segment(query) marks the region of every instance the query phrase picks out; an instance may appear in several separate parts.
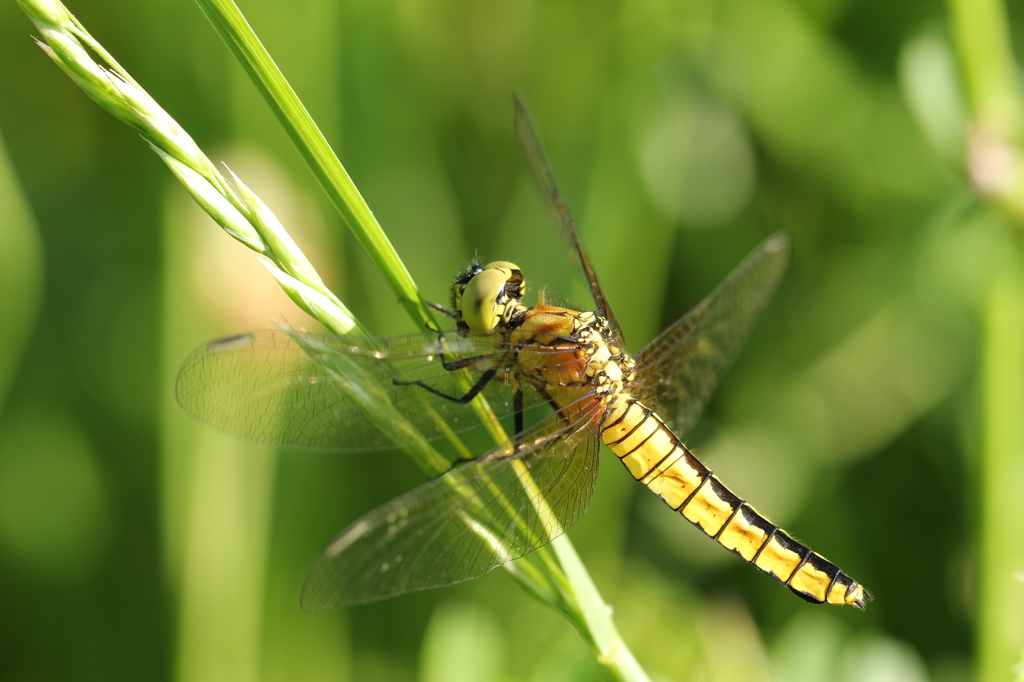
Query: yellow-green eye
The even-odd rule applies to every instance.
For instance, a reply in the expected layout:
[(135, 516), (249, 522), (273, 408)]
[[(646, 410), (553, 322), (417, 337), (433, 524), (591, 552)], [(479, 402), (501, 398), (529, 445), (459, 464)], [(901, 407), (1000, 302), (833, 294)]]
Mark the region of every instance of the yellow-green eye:
[(509, 324), (515, 316), (526, 314), (521, 302), (525, 292), (525, 284), (520, 268), (513, 263), (505, 261), (495, 261), (484, 266), (474, 263), (456, 276), (452, 288), (452, 305), (459, 314), (463, 325), (476, 332), (493, 333), (502, 324)]
[(505, 287), (505, 294), (509, 300), (521, 300), (525, 292), (525, 282), (522, 275), (521, 269), (516, 264), (506, 261), (495, 261), (484, 266), (484, 270), (494, 270), (502, 272), (506, 280)]
[(499, 298), (503, 296), (508, 278), (504, 271), (493, 269), (485, 269), (474, 276), (463, 288), (459, 304), (462, 319), (471, 330), (487, 333), (493, 331), (501, 320), (506, 305), (499, 303)]

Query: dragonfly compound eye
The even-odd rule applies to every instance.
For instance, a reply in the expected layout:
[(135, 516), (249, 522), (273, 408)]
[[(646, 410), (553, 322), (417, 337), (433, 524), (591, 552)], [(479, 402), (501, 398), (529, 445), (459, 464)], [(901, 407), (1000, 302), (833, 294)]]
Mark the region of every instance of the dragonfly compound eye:
[(507, 279), (503, 271), (486, 269), (473, 277), (463, 288), (459, 303), (459, 310), (462, 320), (471, 330), (488, 333), (493, 331), (501, 321), (505, 306), (502, 299), (506, 299), (505, 290)]
[(494, 332), (502, 323), (508, 324), (508, 316), (519, 309), (524, 288), (522, 273), (517, 265), (503, 261), (488, 264), (472, 275), (468, 282), (462, 285), (456, 282), (456, 307), (462, 317), (462, 321), (470, 330), (487, 334)]
[(498, 261), (487, 264), (484, 268), (486, 270), (495, 270), (503, 273), (505, 279), (504, 292), (508, 301), (520, 302), (525, 293), (525, 282), (520, 268), (516, 264), (505, 261)]

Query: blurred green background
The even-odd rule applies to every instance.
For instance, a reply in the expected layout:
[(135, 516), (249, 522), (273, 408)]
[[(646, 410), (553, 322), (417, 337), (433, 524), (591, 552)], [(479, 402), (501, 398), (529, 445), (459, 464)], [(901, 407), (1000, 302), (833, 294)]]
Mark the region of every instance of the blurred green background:
[[(512, 92), (529, 99), (562, 186), (634, 352), (713, 288), (762, 238), (779, 229), (792, 233), (796, 250), (791, 274), (688, 442), (729, 486), (869, 588), (877, 598), (866, 611), (810, 606), (702, 536), (632, 481), (607, 452), (596, 500), (570, 535), (610, 604), (623, 637), (655, 680), (1008, 680), (1024, 643), (1024, 584), (1005, 571), (986, 584), (986, 546), (999, 547), (1024, 572), (1020, 530), (1021, 452), (1012, 441), (1002, 494), (985, 483), (986, 375), (1024, 386), (1022, 366), (986, 353), (987, 318), (1023, 324), (1013, 221), (974, 196), (963, 167), (969, 116), (945, 4), (920, 0), (646, 0), (633, 2), (416, 0), (246, 0), (240, 7), (322, 127), (427, 297), (445, 301), (449, 279), (473, 257), (516, 260), (532, 285), (581, 306), (590, 305), (581, 279), (527, 176), (512, 135)], [(335, 533), (370, 508), (418, 484), (419, 471), (401, 454), (354, 456), (269, 451), (230, 441), (188, 422), (172, 403), (173, 376), (188, 350), (217, 335), (270, 326), (273, 317), (308, 325), (256, 261), (201, 214), (137, 135), (97, 108), (31, 43), (32, 27), (12, 1), (0, 4), (0, 417), (0, 680), (598, 680), (604, 675), (568, 624), (521, 592), (501, 571), (463, 585), (327, 614), (302, 614), (297, 597), (306, 568)], [(274, 209), (336, 291), (366, 325), (382, 336), (415, 331), (195, 5), (182, 0), (69, 4), (69, 8), (214, 159), (223, 159)], [(985, 500), (1005, 500), (1008, 533), (995, 538), (978, 529)], [(1024, 45), (1024, 15), (1011, 6), (1009, 31)]]

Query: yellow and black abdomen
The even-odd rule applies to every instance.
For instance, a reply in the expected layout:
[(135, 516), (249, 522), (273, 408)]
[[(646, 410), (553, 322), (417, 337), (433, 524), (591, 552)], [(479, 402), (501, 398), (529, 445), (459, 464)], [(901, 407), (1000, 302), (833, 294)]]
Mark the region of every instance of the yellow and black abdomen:
[(665, 503), (723, 546), (787, 586), (800, 597), (815, 603), (848, 604), (862, 609), (870, 595), (859, 583), (846, 575), (836, 566), (790, 536), (733, 493), (683, 446), (658, 415), (634, 399), (624, 397), (609, 408), (602, 426), (602, 437), (634, 477), (662, 499)]

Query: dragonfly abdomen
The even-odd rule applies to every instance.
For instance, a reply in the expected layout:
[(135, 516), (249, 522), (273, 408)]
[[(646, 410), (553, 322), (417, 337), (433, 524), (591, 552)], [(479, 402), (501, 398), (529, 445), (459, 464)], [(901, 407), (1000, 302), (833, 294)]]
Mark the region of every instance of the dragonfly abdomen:
[(602, 438), (624, 464), (632, 476), (703, 532), (723, 546), (787, 586), (800, 597), (815, 603), (849, 604), (862, 609), (870, 596), (864, 588), (819, 554), (795, 540), (731, 491), (683, 445), (656, 413), (632, 398), (624, 398), (609, 407), (602, 430)]

